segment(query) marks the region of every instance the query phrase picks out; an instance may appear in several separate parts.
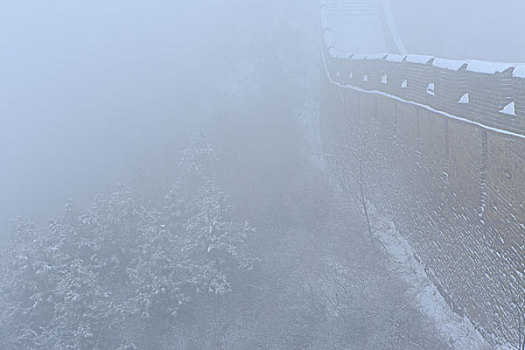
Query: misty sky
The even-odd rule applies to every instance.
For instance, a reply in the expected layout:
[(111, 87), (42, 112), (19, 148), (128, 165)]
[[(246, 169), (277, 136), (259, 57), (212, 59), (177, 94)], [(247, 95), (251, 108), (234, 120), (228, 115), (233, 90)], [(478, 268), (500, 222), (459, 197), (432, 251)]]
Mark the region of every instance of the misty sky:
[[(0, 230), (5, 231), (9, 218), (22, 214), (39, 220), (58, 214), (66, 199), (73, 196), (85, 203), (108, 184), (124, 180), (136, 167), (147, 167), (169, 155), (186, 143), (189, 130), (198, 125), (202, 110), (202, 94), (209, 84), (219, 84), (226, 72), (237, 64), (234, 52), (242, 50), (237, 44), (247, 20), (256, 24), (261, 13), (275, 11), (279, 8), (264, 1), (243, 2), (229, 1), (87, 1), (1, 0), (0, 21), (0, 77), (0, 165)], [(502, 2), (452, 0), (440, 1), (393, 0), (392, 4), (399, 29), (409, 51), (458, 58), (494, 59), (508, 61), (525, 61), (525, 47), (519, 43), (525, 27), (521, 17), (525, 11), (525, 2), (516, 0)], [(316, 27), (319, 23), (305, 23)]]
[(525, 62), (525, 45), (523, 45), (523, 36), (525, 32), (525, 23), (523, 19), (525, 12), (525, 0), (506, 0), (502, 1), (484, 0), (391, 0), (392, 7), (397, 26), (401, 36), (410, 53), (424, 54), (455, 59), (472, 59), (511, 62)]
[[(136, 166), (144, 166), (185, 143), (186, 132), (199, 114), (202, 86), (214, 78), (221, 64), (226, 64), (228, 45), (226, 32), (231, 32), (231, 14), (217, 6), (210, 8), (209, 2), (199, 1), (182, 3), (170, 1), (34, 1), (3, 1), (0, 13), (0, 45), (2, 49), (0, 71), (0, 91), (3, 101), (0, 105), (0, 158), (2, 166), (0, 176), (0, 228), (4, 228), (7, 218), (20, 214), (41, 218), (58, 214), (65, 200), (71, 196), (87, 200), (109, 183), (123, 180)], [(216, 66), (208, 63), (212, 55)]]

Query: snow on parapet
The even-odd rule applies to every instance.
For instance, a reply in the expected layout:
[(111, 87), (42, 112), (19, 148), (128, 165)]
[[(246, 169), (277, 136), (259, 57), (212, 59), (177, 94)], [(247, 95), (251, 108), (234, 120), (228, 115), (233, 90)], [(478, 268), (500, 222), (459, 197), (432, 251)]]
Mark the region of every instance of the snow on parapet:
[(338, 51), (332, 46), (330, 46), (328, 50), (329, 55), (333, 58), (346, 58), (345, 56)]
[(433, 83), (429, 83), (427, 87), (427, 94), (432, 95), (430, 96), (435, 96), (435, 84)]
[(417, 55), (409, 55), (407, 56), (406, 57), (406, 62), (413, 63), (422, 64), (426, 64), (431, 63), (429, 62), (435, 58), (431, 56)]
[(329, 48), (331, 47), (335, 48), (334, 41), (333, 43), (332, 37), (330, 31), (326, 31), (323, 35), (324, 42), (328, 49)]
[(515, 105), (515, 101), (508, 103), (500, 112), (504, 114), (512, 116), (516, 116)]
[(525, 65), (517, 65), (513, 72), (513, 77), (521, 78), (525, 79)]
[(388, 55), (385, 53), (373, 53), (375, 54), (370, 54), (366, 55), (366, 59), (369, 60), (383, 60)]
[(403, 62), (406, 57), (407, 56), (392, 54), (388, 54), (385, 59), (386, 61), (390, 62), (399, 63)]
[(340, 51), (336, 49), (334, 42), (333, 42), (331, 34), (329, 30), (327, 30), (323, 35), (323, 39), (326, 46), (328, 50), (330, 57), (335, 58), (351, 58), (352, 54), (345, 53)]
[(468, 62), (467, 71), (478, 73), (491, 74), (502, 73), (509, 69), (512, 69), (514, 65), (509, 63), (495, 62), (483, 61), (473, 60)]
[(469, 93), (464, 93), (466, 94), (462, 95), (458, 102), (460, 104), (469, 104), (470, 102), (470, 100)]
[(366, 54), (356, 54), (351, 57), (352, 60), (365, 60), (366, 58)]
[(357, 54), (352, 56), (351, 59), (354, 60), (383, 60), (388, 55), (384, 53), (375, 53), (373, 54)]
[(354, 55), (350, 53), (345, 52), (341, 52), (333, 47), (330, 47), (330, 48), (328, 51), (330, 55), (330, 57), (334, 58), (343, 59), (352, 59), (352, 58)]
[(439, 68), (445, 69), (453, 71), (459, 71), (462, 67), (467, 65), (469, 61), (459, 60), (453, 60), (437, 58), (433, 61), (433, 66)]

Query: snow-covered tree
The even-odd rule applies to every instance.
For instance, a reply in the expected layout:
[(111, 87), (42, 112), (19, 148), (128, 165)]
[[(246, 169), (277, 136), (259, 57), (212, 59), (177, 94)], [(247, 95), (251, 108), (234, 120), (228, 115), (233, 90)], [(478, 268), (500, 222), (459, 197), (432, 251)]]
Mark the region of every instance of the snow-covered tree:
[[(180, 307), (192, 308), (191, 302), (198, 294), (201, 298), (222, 296), (231, 291), (231, 277), (237, 272), (251, 268), (253, 261), (246, 247), (246, 235), (253, 231), (249, 225), (232, 217), (228, 197), (207, 172), (213, 156), (212, 148), (187, 150), (180, 165), (180, 173), (172, 188), (165, 196), (162, 207), (152, 208), (134, 200), (132, 195), (123, 185), (112, 193), (98, 197), (89, 210), (79, 211), (69, 202), (62, 217), (51, 221), (47, 228), (40, 229), (21, 219), (15, 227), (12, 247), (6, 259), (0, 301), (5, 310), (1, 315), (4, 328), (0, 342), (6, 348), (51, 349), (132, 349), (147, 338), (153, 338), (147, 330), (154, 328), (165, 334), (176, 323)], [(160, 339), (150, 339), (150, 346)]]

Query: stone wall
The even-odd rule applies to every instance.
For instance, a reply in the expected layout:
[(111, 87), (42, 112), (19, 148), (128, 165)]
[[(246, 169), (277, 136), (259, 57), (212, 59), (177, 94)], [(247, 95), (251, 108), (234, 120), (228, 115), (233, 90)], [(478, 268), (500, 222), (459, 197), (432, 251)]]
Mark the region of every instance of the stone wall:
[[(350, 188), (362, 175), (366, 197), (381, 211), (391, 216), (402, 234), (410, 241), (430, 276), (457, 313), (468, 316), (486, 336), (496, 341), (505, 339), (517, 345), (519, 306), (525, 294), (525, 110), (525, 82), (503, 66), (467, 70), (469, 66), (456, 62), (436, 63), (436, 59), (420, 57), (345, 57), (333, 53), (327, 45), (324, 49), (324, 65), (321, 76), (321, 134), (324, 153), (334, 175)], [(469, 103), (459, 103), (467, 93)], [(514, 109), (502, 110), (512, 102)]]

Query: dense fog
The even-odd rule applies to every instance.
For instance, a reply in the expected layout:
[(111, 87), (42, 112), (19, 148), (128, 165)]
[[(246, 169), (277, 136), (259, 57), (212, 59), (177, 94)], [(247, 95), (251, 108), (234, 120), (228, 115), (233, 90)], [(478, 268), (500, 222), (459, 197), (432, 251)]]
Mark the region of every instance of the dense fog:
[(518, 0), (511, 0), (503, 2), (482, 0), (469, 0), (457, 1), (451, 0), (429, 1), (401, 0), (391, 0), (391, 7), (400, 33), (410, 53), (417, 53), (452, 59), (472, 59), (516, 63), (525, 62), (525, 48), (521, 44), (520, 37), (524, 30), (522, 16), (525, 11), (525, 2)]
[[(0, 95), (0, 240), (3, 250), (0, 308), (0, 349), (456, 349), (455, 340), (437, 328), (433, 319), (416, 307), (414, 286), (396, 274), (387, 253), (371, 235), (371, 230), (387, 224), (369, 222), (356, 188), (342, 188), (327, 172), (318, 126), (321, 61), (320, 3), (313, 1), (167, 1), (64, 1), (20, 0), (0, 3)], [(525, 48), (518, 43), (524, 31), (522, 2), (391, 0), (391, 9), (408, 52), (452, 58), (525, 62)], [(360, 41), (369, 41), (363, 29)]]
[[(296, 45), (314, 47), (317, 43), (318, 9), (312, 1), (301, 4), (214, 2), (197, 1), (183, 5), (171, 2), (129, 2), (113, 1), (104, 5), (85, 2), (46, 4), (40, 1), (6, 2), (2, 3), (0, 41), (5, 49), (2, 58), (0, 87), (3, 97), (0, 134), (3, 170), (1, 174), (0, 226), (5, 233), (10, 219), (23, 214), (41, 221), (59, 211), (64, 201), (72, 196), (85, 204), (108, 183), (121, 182), (139, 168), (162, 164), (162, 157), (170, 156), (185, 143), (189, 131), (201, 126), (206, 115), (202, 101), (209, 89), (219, 89), (249, 64), (247, 60), (258, 55), (255, 50), (273, 50), (278, 57), (285, 49), (298, 57), (304, 50), (293, 50)], [(430, 2), (397, 0), (390, 3), (400, 33), (410, 53), (428, 54), (447, 58), (493, 60), (508, 62), (525, 62), (525, 55), (517, 34), (523, 32), (521, 18), (525, 5), (517, 0), (503, 3), (442, 1)], [(285, 37), (275, 30), (289, 24), (285, 12), (294, 17), (292, 25), (297, 32)], [(281, 46), (273, 47), (272, 35), (280, 36)], [(267, 44), (254, 42), (255, 34), (268, 40)]]
[(3, 232), (8, 218), (22, 214), (41, 220), (58, 212), (67, 198), (74, 197), (86, 204), (108, 184), (126, 180), (133, 171), (144, 167), (159, 166), (164, 158), (171, 156), (187, 142), (189, 132), (201, 124), (204, 116), (202, 99), (219, 81), (232, 74), (241, 51), (237, 42), (243, 41), (241, 29), (250, 7), (228, 3), (212, 6), (205, 1), (182, 5), (168, 1), (146, 2), (114, 1), (102, 4), (87, 2), (72, 3), (61, 1), (50, 4), (40, 1), (23, 1), (2, 3), (1, 42), (6, 49), (2, 57), (2, 82), (0, 86), (3, 97), (1, 127), (2, 152), (1, 217)]

